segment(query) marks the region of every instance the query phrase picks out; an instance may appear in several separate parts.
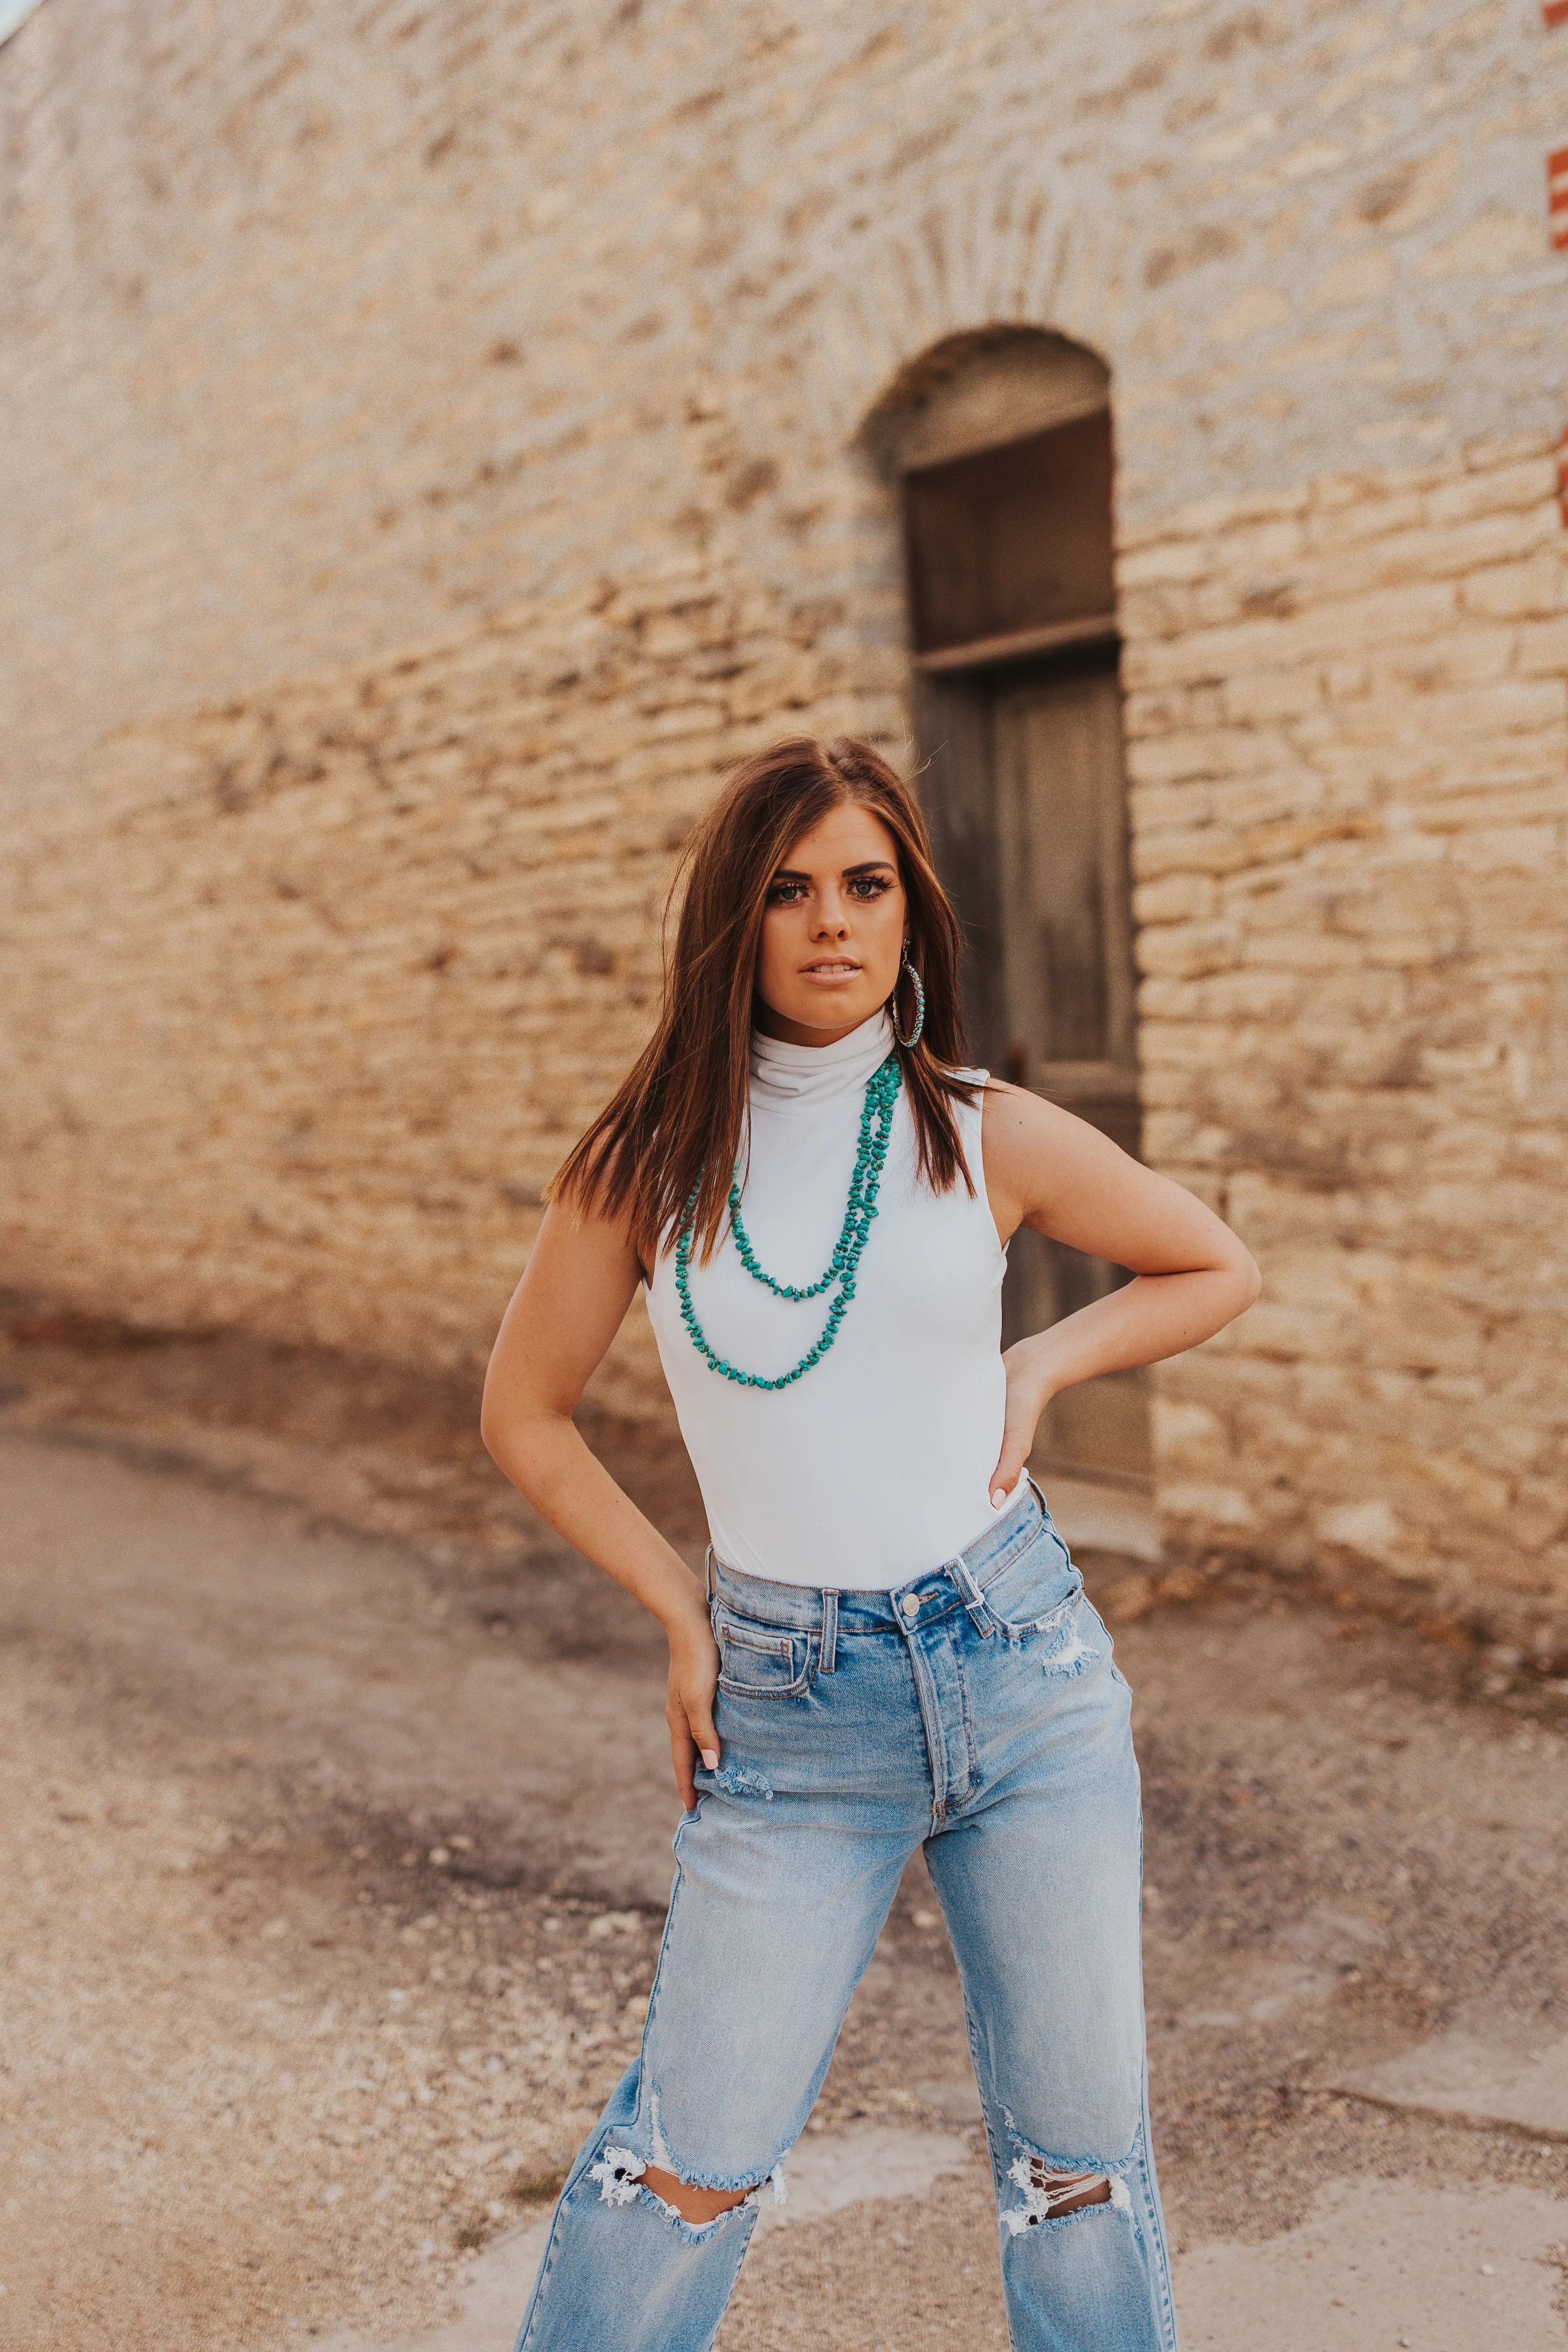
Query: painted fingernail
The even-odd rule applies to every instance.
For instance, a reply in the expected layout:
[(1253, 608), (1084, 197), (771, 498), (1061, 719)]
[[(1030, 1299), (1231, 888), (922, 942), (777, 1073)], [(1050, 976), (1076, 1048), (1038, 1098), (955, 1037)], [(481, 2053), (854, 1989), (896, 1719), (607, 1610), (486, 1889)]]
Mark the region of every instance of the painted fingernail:
[(700, 1752), (705, 1767), (710, 1770), (718, 1769), (719, 1759), (717, 1751), (703, 1748)]
[(999, 1486), (993, 1491), (991, 1498), (994, 1508), (1001, 1508), (1006, 1498), (1005, 1490)]

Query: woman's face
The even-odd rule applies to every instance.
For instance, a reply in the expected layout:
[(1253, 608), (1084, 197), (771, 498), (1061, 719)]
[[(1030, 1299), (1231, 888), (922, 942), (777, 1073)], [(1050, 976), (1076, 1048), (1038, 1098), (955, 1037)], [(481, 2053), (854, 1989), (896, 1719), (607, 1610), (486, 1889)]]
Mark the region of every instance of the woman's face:
[(793, 845), (770, 883), (757, 965), (758, 1024), (769, 1036), (801, 1045), (829, 1045), (875, 1013), (893, 992), (907, 931), (907, 908), (892, 835), (881, 819), (861, 804), (839, 804)]

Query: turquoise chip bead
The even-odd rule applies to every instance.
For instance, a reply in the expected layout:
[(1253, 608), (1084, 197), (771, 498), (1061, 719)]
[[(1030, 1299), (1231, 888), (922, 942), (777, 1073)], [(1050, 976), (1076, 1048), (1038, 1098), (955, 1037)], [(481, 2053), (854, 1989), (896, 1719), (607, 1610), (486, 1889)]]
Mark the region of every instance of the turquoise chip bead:
[(743, 1224), (738, 1180), (731, 1180), (728, 1207), (739, 1262), (749, 1275), (780, 1298), (792, 1303), (805, 1303), (838, 1286), (818, 1341), (791, 1370), (775, 1378), (745, 1372), (718, 1356), (703, 1334), (691, 1300), (689, 1269), (696, 1192), (688, 1206), (688, 1217), (676, 1243), (676, 1287), (682, 1318), (694, 1346), (712, 1370), (738, 1384), (763, 1390), (778, 1390), (795, 1382), (830, 1349), (848, 1303), (855, 1294), (855, 1275), (878, 1211), (876, 1203), (889, 1147), (895, 1105), (902, 1078), (897, 1055), (890, 1055), (868, 1082), (860, 1121), (858, 1153), (849, 1185), (843, 1225), (824, 1276), (811, 1286), (781, 1285), (762, 1267)]

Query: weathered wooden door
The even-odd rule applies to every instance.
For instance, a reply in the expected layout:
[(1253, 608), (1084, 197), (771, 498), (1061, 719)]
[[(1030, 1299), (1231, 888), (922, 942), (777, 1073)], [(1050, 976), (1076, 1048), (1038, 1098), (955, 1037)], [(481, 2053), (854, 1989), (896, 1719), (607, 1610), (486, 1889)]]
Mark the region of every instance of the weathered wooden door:
[[(1134, 971), (1111, 546), (1112, 450), (1109, 411), (1102, 394), (1059, 422), (1022, 438), (909, 463), (902, 480), (923, 788), (943, 877), (966, 927), (965, 990), (975, 1051), (991, 1067), (1069, 1108), (1136, 1154), (1140, 1142)], [(1056, 1400), (1041, 1430), (1039, 1466), (1131, 1486), (1148, 1485), (1152, 1470), (1147, 1375), (1132, 1371), (1091, 1381)], [(1006, 1338), (1047, 1326), (1114, 1287), (1124, 1272), (1025, 1231), (1014, 1239), (1004, 1305)]]
[[(1066, 1106), (1136, 1155), (1140, 1140), (1135, 995), (1119, 688), (1114, 651), (1068, 667), (998, 676), (988, 698), (997, 845), (999, 958), (996, 994), (1005, 1075)], [(1049, 1467), (1117, 1483), (1143, 1484), (1151, 1474), (1147, 1378), (1142, 1371), (1105, 1376), (1056, 1399), (1041, 1432), (1041, 1456)], [(1124, 1277), (1121, 1270), (1025, 1231), (1014, 1239), (1005, 1306), (1007, 1339), (1047, 1325), (1107, 1292)]]

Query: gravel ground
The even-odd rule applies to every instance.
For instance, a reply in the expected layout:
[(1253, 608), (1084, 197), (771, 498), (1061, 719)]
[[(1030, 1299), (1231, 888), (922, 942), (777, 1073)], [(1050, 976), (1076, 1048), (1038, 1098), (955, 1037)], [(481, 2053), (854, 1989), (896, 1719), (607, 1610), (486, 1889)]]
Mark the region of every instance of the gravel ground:
[[(666, 1786), (658, 1631), (495, 1488), (453, 1411), (402, 1389), (346, 1402), (334, 1368), (173, 1342), (160, 1351), (51, 1326), (0, 1360), (0, 1832), (8, 1898), (1, 1923), (0, 2347), (262, 2352), (349, 2327), (389, 2337), (440, 2320), (485, 2242), (547, 2206), (562, 2168), (634, 2047), (660, 1928), (676, 1806)], [(1259, 2243), (1304, 2221), (1327, 2184), (1367, 2179), (1459, 2192), (1509, 2183), (1568, 2200), (1568, 2147), (1531, 2134), (1390, 2114), (1336, 2089), (1356, 2068), (1452, 2026), (1521, 2049), (1568, 2032), (1568, 1709), (1552, 1685), (1481, 1654), (1460, 1633), (1242, 1588), (1161, 1585), (1121, 1561), (1085, 1562), (1136, 1694), (1148, 1816), (1147, 1958), (1157, 2135), (1175, 2247)], [(725, 2351), (1005, 2347), (990, 2203), (978, 2166), (916, 2205), (864, 2205), (759, 2239), (721, 2341)], [(969, 2132), (975, 2114), (951, 1959), (917, 1859), (852, 2012), (813, 2128), (864, 2122)], [(679, 1465), (629, 1451), (621, 1465), (680, 1535), (696, 1533)]]

